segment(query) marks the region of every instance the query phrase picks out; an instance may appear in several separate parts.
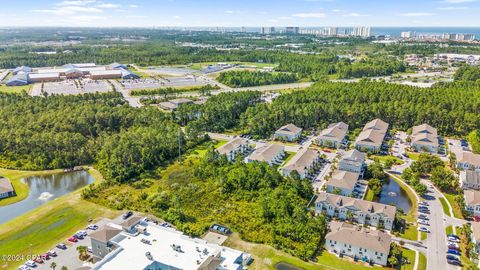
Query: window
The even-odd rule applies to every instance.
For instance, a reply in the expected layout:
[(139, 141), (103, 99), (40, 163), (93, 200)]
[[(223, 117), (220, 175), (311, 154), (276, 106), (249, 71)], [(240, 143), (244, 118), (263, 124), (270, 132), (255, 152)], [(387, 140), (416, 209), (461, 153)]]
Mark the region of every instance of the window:
[(378, 255), (378, 252), (375, 252), (375, 255)]

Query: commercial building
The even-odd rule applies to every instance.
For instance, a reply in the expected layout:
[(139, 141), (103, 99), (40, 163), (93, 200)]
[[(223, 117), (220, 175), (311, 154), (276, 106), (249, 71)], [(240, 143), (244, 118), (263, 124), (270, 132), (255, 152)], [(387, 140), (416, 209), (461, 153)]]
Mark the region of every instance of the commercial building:
[(375, 227), (382, 227), (388, 230), (393, 228), (396, 212), (396, 207), (379, 203), (367, 201), (339, 195), (324, 192), (320, 192), (317, 196), (315, 203), (315, 211), (318, 215), (322, 213), (330, 217), (345, 220), (350, 219), (356, 223), (363, 224)]
[(255, 162), (253, 161), (261, 162), (265, 162), (269, 164), (270, 165), (277, 165), (281, 164), (283, 157), (284, 159), (285, 153), (284, 147), (283, 145), (275, 144), (269, 144), (265, 146), (254, 151), (247, 159), (248, 162)]
[(283, 126), (275, 132), (274, 137), (274, 139), (279, 140), (293, 142), (291, 141), (296, 141), (300, 138), (302, 133), (302, 129), (298, 127), (293, 124), (288, 124), (284, 126)]
[(456, 160), (457, 164), (456, 165), (458, 169), (467, 170), (473, 170), (480, 171), (480, 155), (465, 151), (461, 151), (461, 152), (456, 153)]
[(262, 27), (260, 32), (262, 33), (260, 34), (266, 34), (264, 35), (271, 34), (275, 33), (275, 27)]
[(480, 171), (464, 170), (465, 171), (460, 171), (459, 178), (460, 185), (462, 189), (471, 189), (480, 190)]
[(439, 140), (437, 132), (437, 129), (427, 124), (423, 124), (418, 126), (414, 126), (412, 129), (412, 133), (410, 137), (411, 139), (411, 146), (415, 151), (420, 152), (438, 153), (439, 149)]
[(382, 145), (386, 135), (388, 131), (389, 125), (385, 122), (379, 119), (376, 119), (366, 124), (364, 128), (357, 138), (355, 142), (355, 148), (363, 152), (367, 152), (376, 153), (381, 151)]
[(229, 161), (234, 161), (238, 155), (242, 155), (245, 154), (251, 150), (250, 144), (249, 144), (248, 140), (246, 140), (242, 138), (236, 138), (232, 140), (223, 145), (216, 149), (217, 153), (220, 155), (225, 155)]
[(32, 72), (32, 68), (27, 66), (22, 66), (15, 68), (13, 71), (13, 75), (16, 75), (20, 73), (28, 73)]
[(329, 125), (327, 129), (322, 130), (316, 140), (318, 145), (324, 146), (325, 147), (340, 148), (344, 142), (346, 135), (348, 131), (348, 125), (342, 122), (341, 122)]
[(387, 261), (391, 246), (392, 238), (388, 233), (377, 230), (371, 230), (350, 224), (341, 222), (330, 222), (330, 231), (325, 238), (326, 239), (325, 248), (330, 252), (342, 256), (348, 256), (366, 262), (383, 266), (387, 266)]
[(37, 74), (32, 73), (28, 74), (28, 81), (29, 83), (44, 82), (48, 82), (59, 81), (60, 79), (60, 74), (58, 73), (51, 73)]
[(339, 161), (338, 166), (339, 170), (340, 170), (359, 173), (359, 174), (363, 175), (364, 170), (365, 166), (365, 154), (355, 149), (353, 149), (348, 151), (343, 155)]
[(289, 176), (294, 170), (301, 176), (299, 177), (303, 179), (313, 175), (315, 171), (316, 166), (320, 163), (321, 159), (319, 151), (311, 149), (306, 148), (301, 150), (286, 164), (279, 171), (285, 176)]
[(299, 34), (299, 32), (300, 28), (298, 27), (286, 27), (285, 29), (285, 33), (288, 34)]
[(468, 189), (469, 190), (464, 190), (464, 197), (466, 206), (466, 210), (470, 212), (475, 218), (480, 218), (480, 191)]
[(2, 178), (0, 175), (0, 199), (9, 198), (7, 197), (15, 196), (15, 192), (13, 187), (9, 179), (5, 178)]
[(21, 86), (28, 85), (29, 83), (29, 77), (27, 73), (20, 72), (10, 78), (6, 83), (7, 86)]
[[(122, 226), (115, 224), (108, 224), (97, 231), (91, 234), (91, 242), (93, 254), (99, 261), (94, 264), (90, 269), (95, 270), (141, 269), (147, 270), (168, 269), (217, 270), (242, 270), (251, 259), (250, 255), (237, 250), (215, 244), (209, 243), (202, 239), (188, 237), (181, 232), (174, 229), (160, 226), (138, 219), (129, 231), (122, 230)], [(98, 256), (98, 250), (97, 246), (106, 247), (105, 253)]]
[(356, 172), (352, 172), (337, 170), (333, 172), (333, 173), (331, 178), (327, 181), (326, 186), (326, 191), (329, 193), (333, 193), (338, 194), (344, 196), (351, 196), (354, 190), (358, 180), (359, 180), (360, 174)]
[(193, 102), (192, 100), (184, 98), (177, 98), (179, 99), (174, 99), (167, 101), (158, 103), (159, 107), (165, 110), (170, 110), (172, 111), (179, 108), (181, 106), (185, 104), (192, 104)]

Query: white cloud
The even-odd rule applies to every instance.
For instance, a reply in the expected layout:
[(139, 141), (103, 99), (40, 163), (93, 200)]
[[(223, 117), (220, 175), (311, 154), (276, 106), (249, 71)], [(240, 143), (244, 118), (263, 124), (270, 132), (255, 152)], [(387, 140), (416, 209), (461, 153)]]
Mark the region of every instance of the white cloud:
[(408, 17), (423, 17), (435, 15), (433, 13), (423, 12), (412, 12), (410, 13), (406, 13), (400, 14), (401, 16)]
[(233, 14), (235, 12), (231, 10), (226, 10), (225, 13), (229, 14)]
[(326, 16), (325, 13), (318, 12), (316, 13), (297, 13), (292, 15), (293, 17), (304, 18), (324, 18)]
[(448, 6), (446, 7), (442, 7), (436, 8), (439, 10), (464, 10), (468, 8), (464, 6)]
[(175, 16), (171, 17), (175, 19), (177, 20), (180, 20), (181, 18), (181, 17), (177, 15)]
[(132, 4), (128, 5), (129, 8), (138, 8), (138, 5)]
[(339, 9), (334, 9), (331, 11), (337, 13), (344, 12), (345, 12), (345, 10)]
[(349, 13), (342, 16), (347, 17), (366, 17), (370, 15), (358, 13), (354, 12), (351, 12), (353, 13)]
[(119, 8), (120, 6), (121, 5), (110, 3), (103, 3), (96, 6), (96, 7), (104, 9), (106, 9)]
[(59, 6), (83, 6), (95, 3), (98, 2), (95, 0), (68, 0), (66, 1), (62, 1), (54, 5)]

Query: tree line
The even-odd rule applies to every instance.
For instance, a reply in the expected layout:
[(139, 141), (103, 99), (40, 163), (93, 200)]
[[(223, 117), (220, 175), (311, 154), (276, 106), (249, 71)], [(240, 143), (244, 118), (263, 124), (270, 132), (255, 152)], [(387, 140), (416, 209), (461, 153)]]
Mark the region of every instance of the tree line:
[(275, 84), (279, 84), (292, 83), (297, 81), (298, 79), (296, 75), (291, 73), (276, 72), (274, 73), (258, 71), (229, 71), (225, 72), (222, 72), (217, 78), (218, 81), (228, 86), (233, 87), (245, 87), (266, 85)]

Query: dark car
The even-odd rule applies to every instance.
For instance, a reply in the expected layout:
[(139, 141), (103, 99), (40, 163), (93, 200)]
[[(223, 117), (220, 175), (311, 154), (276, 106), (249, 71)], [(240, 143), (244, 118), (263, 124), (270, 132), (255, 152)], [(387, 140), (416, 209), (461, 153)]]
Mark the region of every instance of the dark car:
[(67, 246), (65, 244), (61, 243), (60, 243), (56, 245), (57, 248), (65, 250), (66, 248), (67, 250)]
[(454, 249), (448, 249), (447, 253), (449, 254), (458, 255), (460, 256), (462, 254), (460, 252)]
[(461, 265), (460, 261), (456, 260), (448, 260), (447, 258), (447, 261), (449, 264), (461, 266)]
[(454, 260), (459, 261), (459, 258), (453, 255), (449, 254), (447, 255), (446, 256), (447, 260)]
[(459, 240), (460, 240), (459, 236), (453, 234), (449, 234), (446, 236), (455, 238)]
[(453, 245), (448, 245), (448, 249), (459, 250), (459, 248)]
[(133, 212), (131, 211), (129, 211), (123, 214), (123, 219), (126, 219), (133, 215)]

